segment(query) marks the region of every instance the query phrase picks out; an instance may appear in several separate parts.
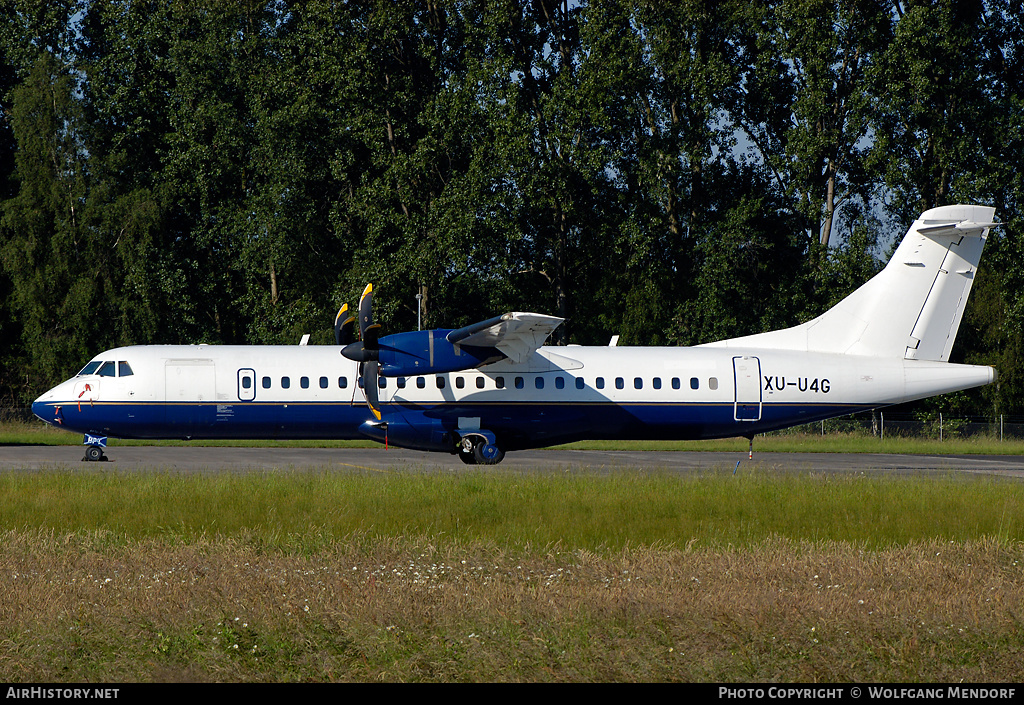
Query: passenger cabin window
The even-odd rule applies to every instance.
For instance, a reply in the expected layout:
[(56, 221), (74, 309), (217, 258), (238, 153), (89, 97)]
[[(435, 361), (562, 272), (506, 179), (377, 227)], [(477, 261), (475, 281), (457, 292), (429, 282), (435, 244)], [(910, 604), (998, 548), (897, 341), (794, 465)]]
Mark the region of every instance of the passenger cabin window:
[(407, 379), (404, 377), (396, 378), (396, 384), (399, 389), (404, 389), (407, 383)]
[(619, 377), (618, 376), (615, 380), (615, 385), (616, 389), (620, 389), (620, 390), (624, 388), (624, 382), (623, 378)]
[(517, 375), (514, 382), (516, 389), (523, 389), (525, 385), (524, 378)]
[(576, 389), (581, 390), (585, 389), (585, 380), (581, 377), (575, 378), (575, 383)]
[(116, 377), (115, 363), (111, 361), (107, 361), (102, 363), (102, 364), (97, 372), (98, 375), (102, 377)]
[(378, 388), (381, 389), (385, 389), (387, 385), (387, 381), (385, 377), (378, 377)]
[(659, 390), (662, 386), (660, 377), (655, 377), (652, 381), (652, 385), (654, 389)]
[(673, 377), (671, 382), (673, 390), (679, 390), (681, 387), (681, 383), (679, 378), (678, 378)]
[(252, 379), (247, 376), (241, 378), (241, 382), (243, 389), (249, 390), (252, 386)]
[(340, 389), (344, 389), (347, 388), (347, 378), (341, 375), (338, 379), (338, 385)]
[(416, 384), (417, 388), (420, 389), (424, 389), (426, 385), (424, 377), (417, 377)]
[(465, 381), (463, 377), (462, 376), (458, 376), (457, 378), (456, 376), (456, 387), (459, 389), (463, 389), (465, 386)]
[(286, 376), (281, 378), (281, 388), (286, 389), (290, 388), (290, 378)]
[(441, 377), (442, 376), (437, 376), (436, 379), (436, 385), (437, 389), (444, 389), (445, 387), (445, 378)]
[(690, 379), (690, 388), (694, 390), (700, 389), (699, 388), (699, 379), (695, 377), (694, 377)]
[(132, 376), (133, 372), (128, 362), (124, 361), (118, 361), (118, 373), (119, 377), (123, 377)]
[(262, 387), (265, 389), (270, 389), (272, 384), (271, 379), (269, 376), (264, 376), (262, 379)]
[(709, 388), (712, 390), (717, 390), (718, 388), (718, 379), (713, 377), (709, 379)]
[(319, 385), (321, 389), (327, 389), (329, 385), (329, 379), (325, 376), (321, 376), (319, 379)]
[(634, 388), (638, 390), (642, 389), (643, 387), (643, 382), (642, 378), (638, 377), (634, 379)]
[(555, 387), (560, 390), (564, 389), (565, 385), (564, 378), (559, 376), (555, 378)]
[(309, 377), (304, 376), (300, 378), (300, 387), (303, 389), (308, 389), (310, 385), (309, 381)]
[(503, 376), (497, 376), (495, 379), (495, 385), (496, 389), (501, 389), (505, 388), (505, 382)]
[(544, 388), (544, 378), (539, 376), (535, 378), (535, 388), (539, 390)]
[(605, 384), (604, 381), (603, 377), (597, 377), (595, 381), (595, 385), (597, 389), (603, 389)]
[(484, 389), (485, 385), (485, 381), (484, 377), (477, 377), (476, 380), (476, 387), (479, 389)]

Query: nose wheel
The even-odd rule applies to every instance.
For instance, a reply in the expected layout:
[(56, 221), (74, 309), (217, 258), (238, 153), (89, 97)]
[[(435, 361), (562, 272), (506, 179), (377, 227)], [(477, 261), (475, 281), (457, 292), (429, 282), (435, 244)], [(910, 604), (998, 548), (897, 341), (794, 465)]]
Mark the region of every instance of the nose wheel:
[(85, 455), (83, 459), (85, 461), (107, 461), (108, 459), (105, 455), (101, 446), (95, 445), (91, 445), (86, 447)]

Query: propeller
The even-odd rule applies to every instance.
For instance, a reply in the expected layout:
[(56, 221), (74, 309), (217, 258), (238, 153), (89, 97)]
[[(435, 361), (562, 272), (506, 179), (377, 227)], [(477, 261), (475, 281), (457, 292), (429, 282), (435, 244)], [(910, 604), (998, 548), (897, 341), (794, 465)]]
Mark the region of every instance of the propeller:
[[(360, 363), (359, 372), (365, 398), (370, 409), (378, 421), (381, 420), (378, 383), (379, 358), (379, 335), (381, 326), (373, 322), (372, 305), (372, 284), (367, 284), (358, 304), (358, 321), (361, 341), (348, 343), (342, 350), (342, 355), (349, 359)], [(342, 309), (347, 310), (347, 303)]]

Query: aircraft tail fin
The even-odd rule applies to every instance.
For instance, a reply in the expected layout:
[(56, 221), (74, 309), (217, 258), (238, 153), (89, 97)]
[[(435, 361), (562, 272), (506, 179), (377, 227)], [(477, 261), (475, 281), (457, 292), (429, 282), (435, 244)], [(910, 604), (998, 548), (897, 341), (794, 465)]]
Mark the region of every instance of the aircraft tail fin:
[(995, 208), (970, 205), (956, 205), (935, 208), (924, 212), (910, 228), (885, 269), (820, 317), (796, 327), (709, 344), (713, 346), (767, 348), (948, 362), (989, 229), (994, 226)]

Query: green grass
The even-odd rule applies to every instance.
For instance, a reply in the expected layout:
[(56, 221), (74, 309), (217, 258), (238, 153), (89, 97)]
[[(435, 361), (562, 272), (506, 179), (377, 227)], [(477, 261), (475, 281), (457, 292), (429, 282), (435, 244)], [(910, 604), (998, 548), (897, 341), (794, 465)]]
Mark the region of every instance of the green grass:
[(754, 470), (681, 476), (627, 469), (607, 476), (552, 469), (545, 473), (274, 471), (242, 474), (82, 471), (9, 471), (0, 478), (0, 680), (10, 682), (253, 681), (450, 681), (947, 682), (1018, 682), (1024, 675), (1020, 628), (1024, 594), (1024, 482), (975, 476), (835, 476)]
[[(981, 436), (966, 438), (948, 438), (944, 440), (899, 436), (889, 433), (884, 439), (860, 433), (830, 433), (824, 434), (784, 431), (755, 436), (754, 441), (754, 452), (924, 454), (933, 455), (1024, 455), (1024, 441), (1015, 439), (1001, 441), (997, 438)], [(745, 437), (702, 441), (589, 441), (559, 446), (568, 449), (746, 452), (749, 442)]]
[[(111, 438), (108, 443), (112, 446), (179, 446), (184, 445), (230, 447), (317, 447), (334, 448), (357, 447), (376, 447), (380, 445), (370, 440), (316, 440), (294, 441), (254, 440), (217, 440), (187, 441), (178, 439), (172, 440), (131, 440)], [(39, 422), (6, 421), (0, 423), (0, 446), (9, 445), (37, 445), (72, 446), (82, 444), (82, 434), (61, 429)]]
[(430, 536), (441, 542), (487, 542), (517, 550), (556, 543), (591, 550), (617, 550), (628, 545), (709, 546), (750, 546), (776, 535), (794, 540), (853, 542), (871, 547), (897, 545), (927, 539), (973, 540), (988, 537), (1024, 541), (1024, 483), (973, 477), (845, 476), (774, 474), (767, 471), (721, 472), (687, 477), (625, 470), (611, 475), (567, 474), (406, 473), (353, 475), (324, 472), (282, 471), (238, 475), (216, 474), (69, 472), (13, 472), (0, 477), (0, 528), (47, 529), (62, 533), (105, 530), (132, 540), (168, 534), (187, 540), (213, 535), (252, 535), (268, 545), (286, 546), (296, 541), (335, 540), (357, 533), (375, 537)]

